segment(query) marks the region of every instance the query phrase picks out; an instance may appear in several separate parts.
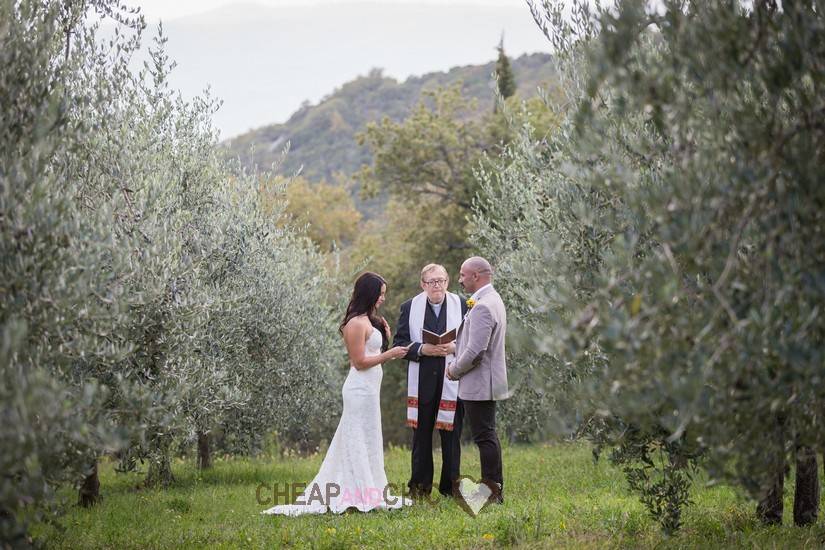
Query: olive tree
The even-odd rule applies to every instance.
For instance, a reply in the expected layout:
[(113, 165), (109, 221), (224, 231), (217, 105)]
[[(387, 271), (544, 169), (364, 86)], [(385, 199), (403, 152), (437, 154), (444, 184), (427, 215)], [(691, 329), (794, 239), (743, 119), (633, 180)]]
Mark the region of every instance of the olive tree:
[[(307, 418), (317, 417), (336, 402), (324, 389), (337, 380), (333, 368), (341, 359), (326, 297), (334, 290), (319, 255), (306, 238), (269, 215), (272, 193), (263, 202), (258, 181), (272, 177), (244, 173), (219, 155), (211, 117), (219, 103), (205, 96), (186, 102), (166, 84), (173, 64), (164, 53), (161, 33), (142, 72), (130, 71), (130, 61), (141, 46), (143, 19), (116, 0), (45, 2), (3, 0), (0, 4), (0, 212), (2, 360), (3, 414), (0, 519), (5, 534), (18, 536), (26, 530), (20, 518), (50, 497), (55, 484), (80, 478), (80, 504), (90, 505), (98, 499), (97, 458), (103, 453), (116, 453), (127, 467), (148, 459), (148, 484), (172, 482), (169, 458), (173, 445), (199, 437), (205, 442), (212, 427), (243, 414), (246, 428), (260, 434), (273, 430), (307, 434)], [(102, 16), (117, 21), (115, 36), (103, 39), (92, 20)], [(208, 464), (208, 445), (202, 445), (201, 465)]]
[[(113, 332), (128, 316), (119, 300), (118, 274), (129, 273), (128, 236), (116, 237), (111, 228), (115, 213), (125, 205), (121, 196), (99, 201), (92, 212), (82, 206), (83, 181), (67, 177), (66, 145), (76, 138), (70, 114), (69, 74), (79, 69), (83, 59), (64, 47), (63, 37), (68, 13), (65, 3), (0, 2), (0, 54), (3, 69), (0, 73), (0, 262), (3, 298), (0, 307), (3, 391), (2, 500), (0, 504), (3, 538), (22, 536), (25, 530), (20, 514), (49, 497), (54, 484), (85, 474), (98, 451), (118, 445), (124, 435), (106, 414), (111, 393), (128, 389), (117, 376), (106, 387), (91, 374), (97, 369), (121, 361), (129, 349)], [(140, 403), (131, 397), (119, 410), (133, 418), (141, 416), (128, 408)]]
[(798, 469), (809, 477), (797, 490), (796, 523), (807, 523), (816, 517), (816, 500), (804, 484), (816, 483), (816, 460), (810, 451), (822, 444), (822, 274), (823, 262), (821, 169), (825, 142), (823, 76), (825, 23), (821, 3), (725, 2), (618, 2), (608, 10), (578, 2), (570, 17), (554, 1), (531, 5), (537, 21), (560, 52), (570, 99), (561, 130), (543, 142), (514, 144), (511, 151), (520, 161), (485, 177), (475, 219), (483, 246), (510, 274), (508, 292), (528, 295), (525, 318), (533, 352), (546, 355), (547, 389), (558, 403), (553, 412), (606, 448), (668, 532), (679, 528), (681, 506), (689, 501), (689, 473), (699, 463), (716, 479), (733, 481), (761, 500), (759, 512), (764, 521), (781, 521), (781, 484), (786, 456), (797, 454)]

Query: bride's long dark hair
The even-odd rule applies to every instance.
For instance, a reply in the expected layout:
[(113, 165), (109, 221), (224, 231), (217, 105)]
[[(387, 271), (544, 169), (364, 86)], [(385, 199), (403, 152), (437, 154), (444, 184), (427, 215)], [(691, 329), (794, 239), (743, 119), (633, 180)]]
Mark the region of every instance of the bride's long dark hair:
[(386, 351), (389, 346), (389, 342), (384, 325), (383, 318), (378, 316), (375, 310), (381, 291), (382, 286), (386, 285), (384, 278), (374, 272), (365, 272), (357, 278), (344, 318), (339, 327), (339, 332), (343, 333), (343, 328), (352, 318), (366, 314), (372, 325), (382, 334), (382, 351)]

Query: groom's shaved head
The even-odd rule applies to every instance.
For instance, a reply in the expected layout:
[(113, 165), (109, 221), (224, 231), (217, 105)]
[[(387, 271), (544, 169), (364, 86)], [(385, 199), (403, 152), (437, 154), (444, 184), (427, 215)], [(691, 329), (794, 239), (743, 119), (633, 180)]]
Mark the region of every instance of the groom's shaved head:
[(477, 256), (466, 259), (462, 267), (471, 272), (477, 273), (480, 275), (488, 274), (492, 277), (492, 268), (489, 262), (485, 259), (478, 256)]
[(465, 260), (461, 267), (459, 274), (459, 283), (462, 288), (471, 293), (490, 283), (492, 278), (493, 272), (490, 263), (482, 257), (475, 256)]

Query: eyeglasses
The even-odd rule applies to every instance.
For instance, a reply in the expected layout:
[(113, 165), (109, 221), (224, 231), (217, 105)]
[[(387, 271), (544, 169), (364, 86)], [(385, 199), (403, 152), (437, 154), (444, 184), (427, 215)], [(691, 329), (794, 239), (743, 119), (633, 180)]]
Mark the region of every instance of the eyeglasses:
[(431, 287), (439, 286), (443, 286), (447, 284), (447, 279), (432, 279), (430, 280), (423, 280), (422, 282), (427, 285)]

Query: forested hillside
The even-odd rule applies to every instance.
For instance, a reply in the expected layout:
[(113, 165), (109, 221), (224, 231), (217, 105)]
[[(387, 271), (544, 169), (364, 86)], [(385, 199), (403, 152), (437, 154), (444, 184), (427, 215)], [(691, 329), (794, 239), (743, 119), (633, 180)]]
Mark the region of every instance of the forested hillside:
[[(447, 72), (435, 72), (401, 82), (383, 75), (381, 70), (375, 69), (369, 74), (344, 84), (317, 105), (305, 105), (284, 123), (267, 125), (225, 142), (225, 147), (247, 167), (268, 167), (278, 160), (286, 143), (290, 142), (290, 150), (282, 166), (282, 173), (292, 173), (303, 167), (302, 173), (307, 179), (333, 181), (337, 171), (349, 175), (372, 160), (369, 148), (358, 146), (355, 135), (364, 129), (368, 122), (377, 121), (386, 116), (397, 122), (406, 118), (422, 97), (422, 91), (462, 83), (462, 97), (477, 99), (473, 113), (480, 115), (493, 110), (495, 84), (492, 78), (495, 60), (487, 64), (454, 68)], [(523, 97), (534, 95), (538, 86), (546, 86), (554, 80), (554, 65), (551, 55), (536, 53), (512, 60), (512, 68), (517, 82), (519, 95)]]

